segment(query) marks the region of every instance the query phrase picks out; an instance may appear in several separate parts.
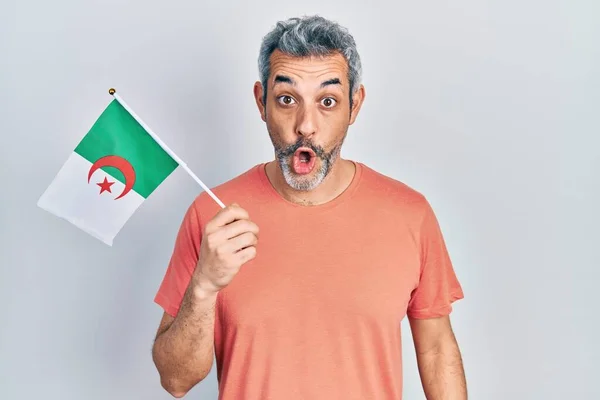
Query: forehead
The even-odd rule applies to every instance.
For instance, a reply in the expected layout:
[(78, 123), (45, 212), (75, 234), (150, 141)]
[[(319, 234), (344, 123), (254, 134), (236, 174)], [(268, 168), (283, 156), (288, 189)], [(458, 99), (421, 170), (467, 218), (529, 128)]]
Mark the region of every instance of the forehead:
[(296, 57), (285, 54), (276, 49), (272, 54), (270, 60), (270, 74), (269, 81), (271, 85), (277, 75), (284, 75), (290, 77), (298, 82), (316, 80), (321, 81), (325, 79), (338, 78), (343, 86), (347, 85), (348, 66), (344, 57), (340, 53), (319, 57), (315, 56), (311, 57)]

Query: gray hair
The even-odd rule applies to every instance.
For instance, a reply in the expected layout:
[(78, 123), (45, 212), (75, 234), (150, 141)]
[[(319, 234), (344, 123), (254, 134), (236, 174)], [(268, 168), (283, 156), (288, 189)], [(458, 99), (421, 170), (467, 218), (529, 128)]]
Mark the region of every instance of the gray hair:
[(291, 18), (285, 21), (279, 21), (273, 30), (268, 33), (263, 39), (259, 53), (258, 65), (260, 78), (263, 88), (263, 104), (266, 105), (267, 91), (267, 82), (270, 72), (270, 56), (277, 48), (282, 52), (291, 56), (303, 57), (332, 55), (337, 52), (344, 56), (348, 64), (348, 77), (350, 88), (350, 107), (352, 107), (352, 96), (360, 86), (362, 75), (362, 68), (360, 59), (354, 39), (347, 29), (334, 22), (317, 15)]

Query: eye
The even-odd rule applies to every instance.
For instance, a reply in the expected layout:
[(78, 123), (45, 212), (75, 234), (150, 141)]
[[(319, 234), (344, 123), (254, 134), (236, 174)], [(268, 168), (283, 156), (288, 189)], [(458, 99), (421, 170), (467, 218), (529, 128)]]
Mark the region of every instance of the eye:
[(278, 96), (278, 101), (283, 104), (285, 105), (289, 105), (292, 104), (293, 100), (292, 96), (284, 95), (279, 97)]
[(336, 103), (336, 100), (330, 97), (326, 97), (328, 98), (323, 99), (322, 103), (325, 107), (329, 108), (333, 107)]

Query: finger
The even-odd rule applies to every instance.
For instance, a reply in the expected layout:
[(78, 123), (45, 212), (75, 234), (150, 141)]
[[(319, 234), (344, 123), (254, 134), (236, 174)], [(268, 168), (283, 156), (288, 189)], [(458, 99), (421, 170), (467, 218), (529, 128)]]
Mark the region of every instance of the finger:
[(235, 254), (235, 256), (238, 260), (239, 263), (242, 264), (247, 262), (255, 258), (256, 256), (257, 251), (255, 246), (250, 246), (241, 250)]
[(225, 226), (217, 228), (219, 229), (212, 233), (218, 241), (225, 241), (240, 235), (244, 233), (249, 232), (254, 233), (257, 237), (259, 231), (258, 226), (253, 222), (249, 220), (245, 219), (243, 220), (237, 220)]
[(224, 226), (233, 222), (237, 220), (249, 219), (248, 212), (234, 203), (219, 211), (207, 224), (206, 228), (207, 232), (211, 232), (220, 227)]
[(234, 253), (242, 250), (247, 247), (256, 245), (258, 241), (257, 237), (251, 232), (246, 232), (231, 239), (227, 242), (227, 246), (228, 250)]

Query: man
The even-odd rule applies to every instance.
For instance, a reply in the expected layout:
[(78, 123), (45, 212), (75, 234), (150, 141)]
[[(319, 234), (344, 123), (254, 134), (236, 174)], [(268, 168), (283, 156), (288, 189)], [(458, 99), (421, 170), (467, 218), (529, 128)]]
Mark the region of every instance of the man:
[(400, 182), (380, 174), (360, 162), (343, 159), (339, 154), (349, 126), (355, 121), (366, 94), (360, 82), (361, 66), (353, 38), (345, 29), (319, 16), (280, 22), (264, 39), (259, 58), (261, 81), (254, 85), (254, 97), (275, 150), (275, 161), (259, 164), (213, 190), (229, 206), (222, 210), (207, 194), (200, 194), (186, 212), (167, 271), (154, 301), (164, 308), (152, 354), (164, 388), (175, 397), (181, 397), (209, 374), (215, 355), (220, 399), (230, 400), (402, 399), (401, 319), (409, 317), (421, 379), (428, 400), (466, 399), (465, 379), (460, 354), (449, 320), (452, 302), (464, 296), (454, 272), (435, 215), (424, 196)]

